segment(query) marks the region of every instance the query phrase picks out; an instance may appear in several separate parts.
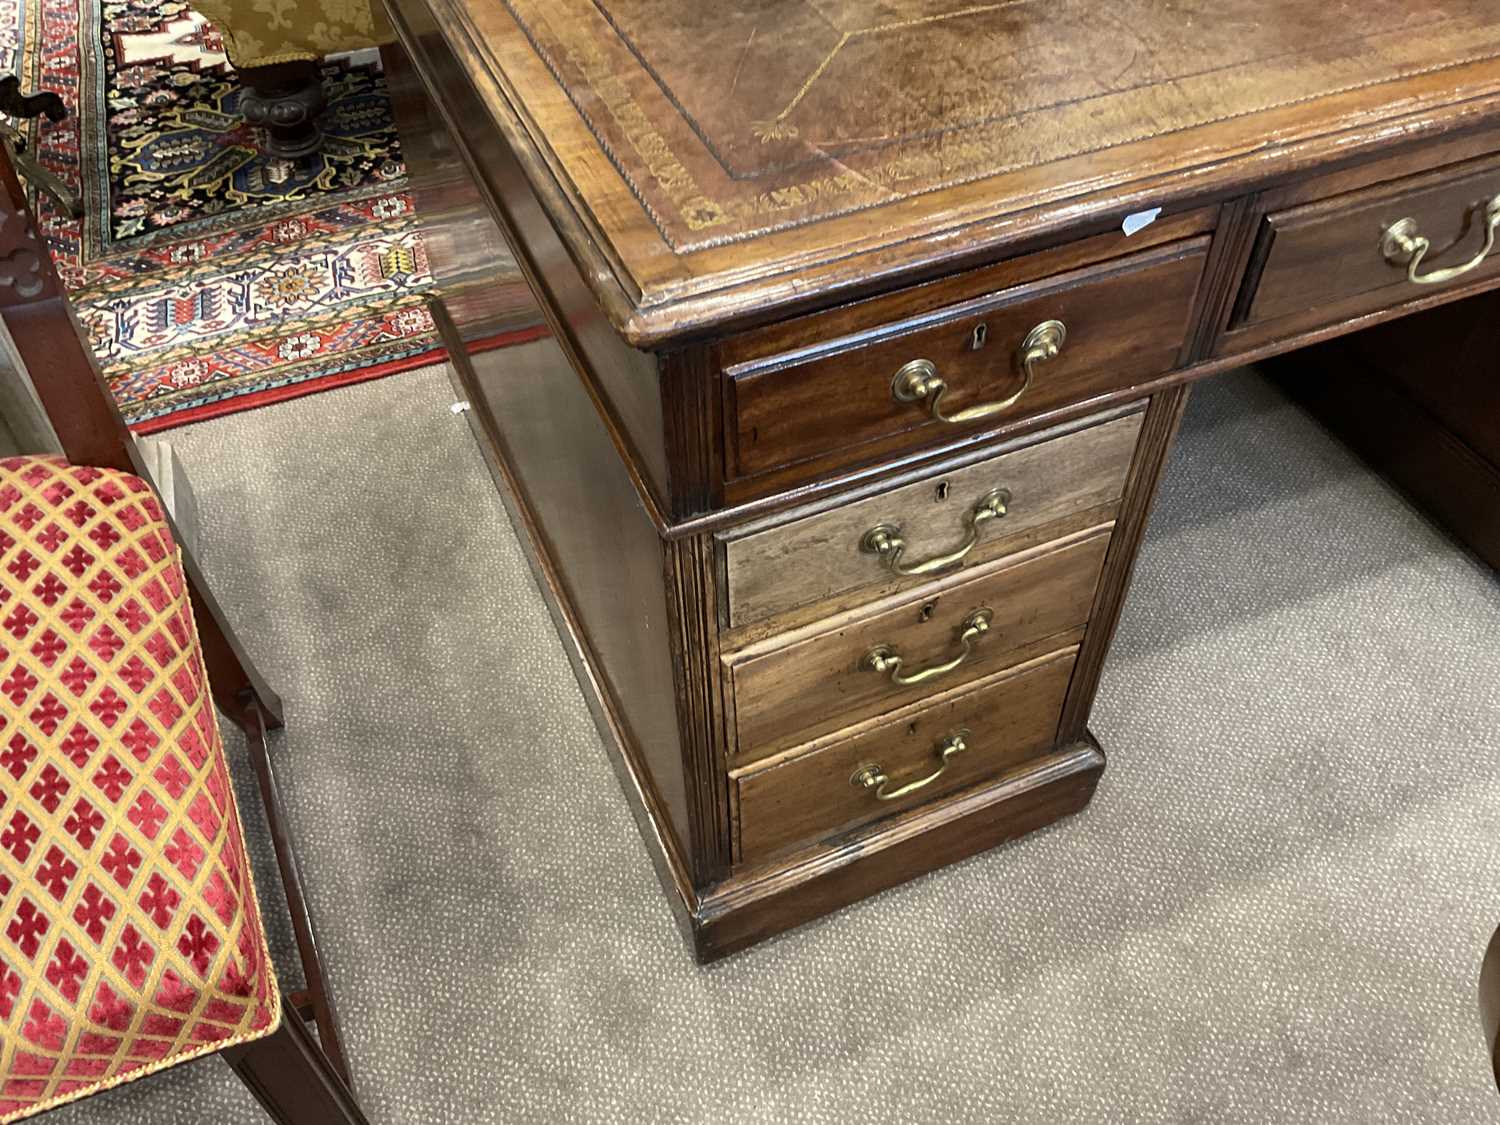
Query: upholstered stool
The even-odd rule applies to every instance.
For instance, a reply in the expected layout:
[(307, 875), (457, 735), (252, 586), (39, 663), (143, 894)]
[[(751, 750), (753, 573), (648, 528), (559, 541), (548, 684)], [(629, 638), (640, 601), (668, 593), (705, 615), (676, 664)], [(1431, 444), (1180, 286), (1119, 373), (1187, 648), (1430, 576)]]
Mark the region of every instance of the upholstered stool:
[(148, 484), (123, 473), (24, 458), (0, 461), (0, 868), (0, 1020), (6, 1028), (0, 1065), (0, 1114), (9, 1120), (273, 1031), (281, 1018), (279, 999), (178, 553)]
[(266, 150), (273, 155), (293, 160), (316, 151), (324, 141), (318, 122), (326, 104), (321, 78), (321, 60), (328, 55), (377, 47), (395, 39), (379, 0), (310, 0), (300, 3), (269, 3), (264, 0), (191, 0), (191, 6), (219, 29), (227, 55), (244, 87), (237, 107), (247, 122), (264, 130)]
[(284, 1018), (179, 552), (154, 494), (142, 479), (124, 472), (68, 465), (60, 459), (18, 458), (0, 461), (0, 1029), (0, 1121), (12, 1121), (211, 1052), (251, 1043), (276, 1031)]

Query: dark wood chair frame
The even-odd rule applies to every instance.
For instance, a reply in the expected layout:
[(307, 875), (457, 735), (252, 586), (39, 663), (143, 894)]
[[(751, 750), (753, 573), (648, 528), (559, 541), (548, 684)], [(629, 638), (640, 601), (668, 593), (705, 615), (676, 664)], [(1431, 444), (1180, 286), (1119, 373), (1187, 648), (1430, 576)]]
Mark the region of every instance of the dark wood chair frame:
[[(268, 750), (267, 731), (283, 726), (282, 703), (250, 663), (192, 557), (184, 550), (183, 559), (212, 693), (220, 710), (244, 730), (283, 884), (305, 980), (304, 990), (284, 995), (284, 1015), (279, 1029), (267, 1037), (219, 1052), (273, 1120), (284, 1125), (368, 1125), (353, 1096), (351, 1078), (300, 872), (286, 830), (284, 809)], [(38, 231), (24, 191), (9, 160), (0, 151), (0, 318), (70, 463), (122, 470), (150, 479), (134, 441), (110, 395)], [(316, 1023), (316, 1040), (305, 1024)]]

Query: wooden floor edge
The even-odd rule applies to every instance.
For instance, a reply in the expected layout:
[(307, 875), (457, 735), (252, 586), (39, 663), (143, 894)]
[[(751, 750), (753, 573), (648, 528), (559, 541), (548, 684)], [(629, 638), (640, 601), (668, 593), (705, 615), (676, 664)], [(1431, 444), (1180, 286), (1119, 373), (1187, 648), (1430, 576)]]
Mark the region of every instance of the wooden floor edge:
[(1105, 755), (1093, 735), (1086, 733), (1084, 738), (991, 785), (972, 790), (893, 827), (854, 839), (845, 847), (745, 881), (728, 883), (702, 897), (693, 918), (696, 951), (701, 961), (714, 960), (945, 865), (967, 858), (1082, 810), (1089, 803), (1105, 765)]

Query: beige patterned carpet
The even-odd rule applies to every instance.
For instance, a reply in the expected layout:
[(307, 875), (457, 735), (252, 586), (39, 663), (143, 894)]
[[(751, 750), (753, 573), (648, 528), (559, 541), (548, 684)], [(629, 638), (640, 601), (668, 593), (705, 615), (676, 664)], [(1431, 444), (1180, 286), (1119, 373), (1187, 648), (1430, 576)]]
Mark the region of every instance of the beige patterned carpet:
[[(287, 699), (290, 729), (278, 747), (364, 1100), (375, 1123), (738, 1122), (1491, 1122), (1500, 1117), (1475, 1013), (1478, 960), (1500, 914), (1500, 584), (1253, 374), (1227, 375), (1197, 391), (1099, 702), (1096, 727), (1112, 759), (1096, 803), (1080, 818), (923, 880), (705, 970), (687, 957), (511, 532), (441, 373), (433, 369), (177, 431), (204, 512), (207, 567), (253, 650)], [(55, 1116), (56, 1122), (249, 1123), (263, 1120), (224, 1068), (211, 1059)]]

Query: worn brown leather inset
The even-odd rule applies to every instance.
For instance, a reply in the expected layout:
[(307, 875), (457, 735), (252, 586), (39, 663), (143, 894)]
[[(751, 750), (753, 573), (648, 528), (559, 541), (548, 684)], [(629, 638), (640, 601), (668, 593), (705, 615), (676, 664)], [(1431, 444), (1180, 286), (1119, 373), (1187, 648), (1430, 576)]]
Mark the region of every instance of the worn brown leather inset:
[(1368, 0), (1356, 6), (1268, 0), (1112, 0), (761, 0), (504, 0), (673, 248), (685, 252), (968, 182), (1360, 88), (1500, 57), (1494, 0), (1454, 0), (1440, 5)]

